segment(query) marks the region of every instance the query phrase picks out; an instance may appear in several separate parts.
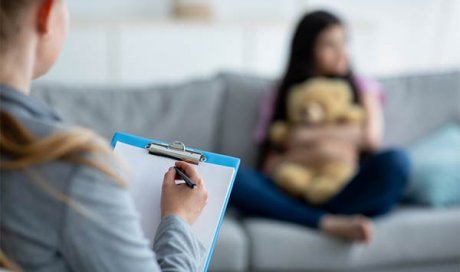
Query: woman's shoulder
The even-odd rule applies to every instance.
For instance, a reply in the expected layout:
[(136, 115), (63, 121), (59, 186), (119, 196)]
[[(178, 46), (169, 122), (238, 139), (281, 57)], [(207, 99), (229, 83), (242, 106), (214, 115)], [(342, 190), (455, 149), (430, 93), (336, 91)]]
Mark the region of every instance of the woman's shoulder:
[[(104, 186), (112, 186), (112, 182), (106, 182), (114, 178), (108, 176), (106, 173), (111, 172), (121, 175), (123, 174), (117, 171), (117, 162), (112, 153), (108, 142), (100, 136), (90, 130), (83, 128), (58, 120), (54, 120), (47, 118), (40, 118), (25, 114), (14, 114), (13, 117), (32, 135), (38, 140), (55, 137), (54, 145), (48, 147), (50, 151), (62, 150), (67, 149), (66, 145), (71, 145), (75, 147), (78, 153), (78, 161), (65, 159), (60, 157), (52, 158), (48, 161), (37, 166), (37, 170), (44, 174), (48, 178), (50, 183), (70, 193), (69, 187), (83, 187), (85, 182), (93, 183), (93, 187), (98, 184)], [(73, 151), (69, 149), (69, 155)], [(82, 160), (89, 163), (81, 163)]]
[[(19, 170), (1, 171), (0, 185), (0, 194), (5, 198), (0, 212), (5, 215), (2, 226), (14, 234), (10, 245), (15, 244), (17, 248), (25, 248), (33, 246), (35, 249), (34, 256), (47, 255), (52, 251), (58, 249), (60, 241), (60, 234), (65, 223), (65, 215), (69, 209), (75, 208), (80, 211), (82, 206), (93, 209), (99, 196), (108, 195), (118, 191), (116, 185), (113, 185), (109, 178), (87, 166), (76, 164), (59, 158), (47, 161)], [(28, 130), (34, 134), (37, 132), (36, 125), (43, 137), (61, 131), (67, 131), (67, 128), (49, 124), (40, 124), (35, 121), (20, 118), (20, 120)], [(13, 158), (1, 153), (1, 161), (8, 161)], [(46, 157), (47, 153), (56, 152), (60, 147), (55, 148), (43, 153), (42, 157)], [(106, 163), (105, 158), (99, 157), (98, 161)], [(23, 223), (27, 222), (28, 228), (23, 229)], [(37, 246), (37, 242), (42, 245), (42, 247)], [(81, 195), (87, 197), (82, 199)], [(16, 237), (23, 237), (16, 240)]]

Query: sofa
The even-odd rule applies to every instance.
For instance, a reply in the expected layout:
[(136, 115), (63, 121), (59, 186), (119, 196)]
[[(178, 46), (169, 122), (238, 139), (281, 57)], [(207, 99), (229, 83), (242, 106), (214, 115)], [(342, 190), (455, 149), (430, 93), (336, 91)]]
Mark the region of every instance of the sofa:
[[(243, 167), (254, 167), (258, 148), (254, 140), (254, 132), (258, 119), (258, 108), (263, 95), (274, 88), (275, 80), (233, 73), (221, 73), (211, 77), (172, 85), (133, 87), (112, 87), (70, 86), (48, 82), (38, 82), (34, 84), (32, 93), (53, 106), (67, 121), (94, 129), (109, 140), (116, 130), (169, 141), (179, 140), (191, 146), (204, 150), (223, 153), (241, 158)], [(303, 226), (261, 218), (248, 217), (229, 207), (218, 238), (210, 267), (211, 271), (438, 271), (460, 271), (460, 207), (436, 208), (405, 204), (397, 207), (390, 215), (375, 220), (375, 240), (369, 245), (341, 241)], [(460, 123), (460, 71), (450, 71), (440, 73), (408, 75), (379, 79), (386, 90), (385, 116), (386, 120), (385, 146), (409, 147), (413, 143), (448, 122)]]

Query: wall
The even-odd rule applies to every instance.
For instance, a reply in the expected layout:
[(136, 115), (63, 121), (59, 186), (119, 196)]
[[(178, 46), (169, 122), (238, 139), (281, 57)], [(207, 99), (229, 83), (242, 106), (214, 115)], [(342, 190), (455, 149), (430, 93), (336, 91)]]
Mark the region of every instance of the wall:
[(170, 19), (171, 2), (166, 0), (104, 0), (90, 1), (68, 0), (72, 18), (70, 35), (62, 56), (57, 65), (44, 80), (76, 84), (125, 85), (182, 81), (192, 78), (209, 76), (219, 71), (228, 70), (277, 77), (283, 70), (294, 24), (303, 11), (318, 8), (332, 9), (347, 19), (350, 31), (350, 46), (355, 68), (361, 73), (378, 76), (460, 68), (460, 35), (457, 30), (460, 25), (460, 0), (389, 0), (383, 1), (349, 0), (338, 1), (328, 0), (215, 0), (216, 19), (208, 21), (183, 21)]

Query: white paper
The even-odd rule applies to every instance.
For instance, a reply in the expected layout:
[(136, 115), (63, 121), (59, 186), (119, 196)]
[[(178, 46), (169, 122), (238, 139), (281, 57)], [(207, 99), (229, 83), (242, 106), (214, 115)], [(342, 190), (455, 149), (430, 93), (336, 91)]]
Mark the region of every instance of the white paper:
[[(161, 189), (164, 175), (170, 167), (174, 166), (175, 160), (149, 154), (146, 149), (141, 148), (118, 142), (114, 150), (115, 154), (121, 158), (128, 166), (130, 170), (129, 181), (129, 187), (133, 197), (134, 202), (141, 216), (141, 223), (146, 237), (152, 243), (158, 226), (160, 222), (160, 209)], [(231, 182), (235, 173), (234, 168), (207, 163), (200, 163), (197, 167), (198, 172), (203, 179), (209, 195), (208, 199), (208, 203), (201, 214), (192, 226), (192, 230), (197, 237), (208, 250), (205, 260), (207, 260), (210, 253), (212, 242), (218, 226), (220, 217), (223, 210), (225, 201), (230, 188)], [(204, 262), (201, 269), (204, 270)]]

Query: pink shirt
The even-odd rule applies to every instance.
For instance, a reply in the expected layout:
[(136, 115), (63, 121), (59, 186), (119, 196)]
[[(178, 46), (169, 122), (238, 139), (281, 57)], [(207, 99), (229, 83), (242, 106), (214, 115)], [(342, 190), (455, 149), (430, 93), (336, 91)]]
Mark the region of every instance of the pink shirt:
[[(274, 108), (277, 93), (276, 90), (274, 91), (267, 92), (261, 101), (259, 109), (259, 119), (258, 124), (255, 131), (255, 140), (257, 144), (261, 144), (265, 139), (267, 130), (271, 120), (273, 114)], [(360, 94), (367, 92), (375, 93), (381, 102), (382, 106), (384, 104), (385, 98), (384, 90), (381, 84), (375, 80), (369, 78), (365, 78), (360, 76), (355, 76), (354, 79)]]

